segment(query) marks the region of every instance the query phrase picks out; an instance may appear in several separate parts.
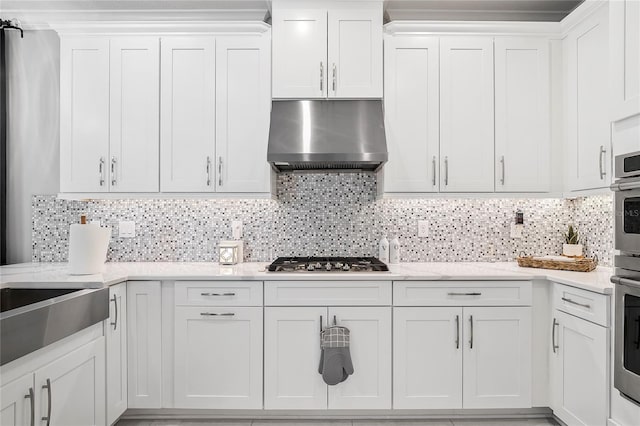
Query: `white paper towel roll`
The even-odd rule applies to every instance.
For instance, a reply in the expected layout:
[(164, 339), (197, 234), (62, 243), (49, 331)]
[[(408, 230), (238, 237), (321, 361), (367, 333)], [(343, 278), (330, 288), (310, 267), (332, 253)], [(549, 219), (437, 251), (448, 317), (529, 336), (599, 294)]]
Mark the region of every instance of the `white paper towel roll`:
[(100, 227), (99, 225), (87, 224), (74, 224), (70, 226), (69, 249), (69, 273), (72, 275), (78, 275), (95, 274), (104, 272), (107, 251), (111, 234), (111, 228)]

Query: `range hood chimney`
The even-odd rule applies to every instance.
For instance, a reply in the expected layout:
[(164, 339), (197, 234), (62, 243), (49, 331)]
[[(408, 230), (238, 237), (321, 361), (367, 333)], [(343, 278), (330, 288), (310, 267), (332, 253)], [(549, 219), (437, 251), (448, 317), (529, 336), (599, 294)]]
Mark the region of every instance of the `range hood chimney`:
[(324, 171), (329, 170), (339, 171), (343, 170), (378, 171), (388, 159), (385, 133), (382, 100), (274, 100), (272, 104), (267, 160), (275, 171), (312, 170)]

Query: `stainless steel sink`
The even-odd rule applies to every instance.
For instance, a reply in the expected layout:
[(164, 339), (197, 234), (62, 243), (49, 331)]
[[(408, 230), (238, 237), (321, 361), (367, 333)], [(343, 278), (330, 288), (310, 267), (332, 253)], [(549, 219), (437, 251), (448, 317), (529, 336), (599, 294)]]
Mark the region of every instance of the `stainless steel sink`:
[(9, 288), (0, 289), (0, 365), (3, 365), (106, 319), (108, 315), (108, 288), (92, 289), (20, 288)]

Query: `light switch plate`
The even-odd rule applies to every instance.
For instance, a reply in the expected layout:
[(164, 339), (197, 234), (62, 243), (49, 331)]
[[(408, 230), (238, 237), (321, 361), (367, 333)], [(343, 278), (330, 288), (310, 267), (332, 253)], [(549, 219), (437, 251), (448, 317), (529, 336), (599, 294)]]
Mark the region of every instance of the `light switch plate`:
[(522, 230), (524, 226), (524, 225), (511, 224), (510, 233), (511, 238), (522, 238)]
[(424, 238), (428, 237), (429, 231), (429, 224), (427, 220), (418, 220), (418, 237), (423, 238)]
[(118, 234), (120, 238), (134, 238), (135, 236), (135, 222), (133, 221), (119, 221), (119, 230)]
[(233, 240), (239, 240), (242, 238), (243, 230), (243, 222), (240, 220), (233, 220), (231, 223), (232, 236)]

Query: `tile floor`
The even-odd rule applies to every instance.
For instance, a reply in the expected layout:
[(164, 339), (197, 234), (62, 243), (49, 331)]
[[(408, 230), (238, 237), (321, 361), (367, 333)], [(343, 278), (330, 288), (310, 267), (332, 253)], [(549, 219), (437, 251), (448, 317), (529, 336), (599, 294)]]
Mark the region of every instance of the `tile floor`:
[(505, 419), (484, 419), (480, 420), (468, 419), (444, 419), (440, 420), (426, 420), (422, 421), (410, 420), (391, 420), (387, 421), (367, 420), (352, 420), (310, 421), (282, 420), (210, 421), (204, 421), (186, 420), (182, 421), (170, 420), (121, 420), (114, 426), (281, 426), (394, 426), (558, 426), (556, 422), (550, 419), (529, 419), (525, 420)]

